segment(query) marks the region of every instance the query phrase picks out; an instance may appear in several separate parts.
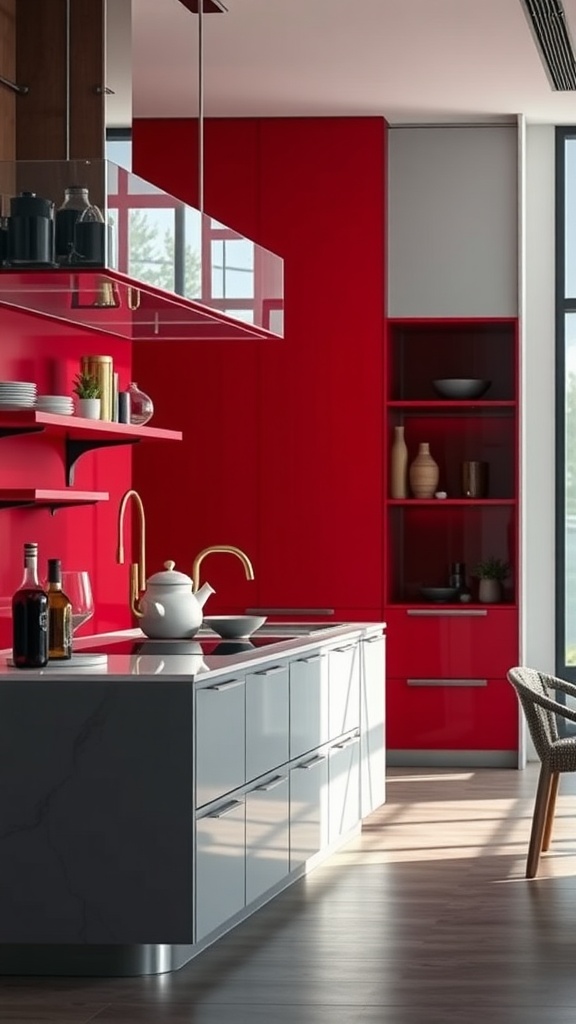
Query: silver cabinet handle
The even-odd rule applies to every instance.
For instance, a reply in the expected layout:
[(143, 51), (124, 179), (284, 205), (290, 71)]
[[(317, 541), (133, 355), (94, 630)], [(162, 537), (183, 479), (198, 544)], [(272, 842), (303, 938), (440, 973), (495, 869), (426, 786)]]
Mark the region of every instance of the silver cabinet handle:
[(322, 656), (319, 654), (295, 659), (295, 663), (303, 663), (308, 664), (316, 662), (322, 660)]
[(208, 690), (220, 692), (233, 689), (238, 687), (244, 685), (244, 679), (234, 679), (225, 682), (217, 683), (204, 688)]
[(423, 617), (483, 617), (488, 615), (487, 609), (408, 609), (406, 613), (410, 616)]
[(358, 742), (359, 742), (359, 736), (356, 735), (348, 738), (339, 743), (335, 744), (334, 745), (333, 749), (344, 749)]
[(243, 807), (243, 801), (234, 800), (211, 812), (204, 817), (219, 819), (224, 817), (232, 812), (239, 807)]
[(276, 788), (286, 781), (287, 781), (287, 776), (277, 776), (268, 782), (258, 786), (254, 787), (253, 791), (260, 792), (267, 792), (272, 790)]
[(254, 675), (263, 676), (268, 676), (285, 672), (287, 667), (283, 666), (276, 666), (269, 669), (265, 669), (253, 673)]
[(343, 653), (354, 649), (356, 645), (354, 644), (349, 644), (344, 646), (335, 648), (332, 650), (336, 653)]
[(326, 761), (326, 756), (317, 755), (310, 760), (299, 764), (294, 767), (297, 769), (309, 770)]
[(367, 638), (363, 638), (361, 641), (368, 644), (380, 642), (384, 640), (384, 634), (374, 636)]
[(428, 687), (432, 686), (445, 687), (484, 687), (488, 685), (488, 679), (463, 679), (425, 678), (412, 678), (407, 680), (407, 685), (414, 687)]

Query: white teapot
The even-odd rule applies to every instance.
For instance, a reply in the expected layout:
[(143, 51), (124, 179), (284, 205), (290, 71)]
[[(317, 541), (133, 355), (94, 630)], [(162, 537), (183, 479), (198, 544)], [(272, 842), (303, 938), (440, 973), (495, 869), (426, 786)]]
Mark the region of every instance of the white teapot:
[(157, 572), (148, 578), (145, 592), (133, 604), (133, 610), (138, 618), (141, 630), (150, 638), (188, 638), (194, 636), (200, 627), (203, 619), (202, 609), (208, 597), (215, 592), (209, 583), (205, 583), (195, 594), (192, 589), (192, 579), (185, 574), (175, 570), (175, 561), (165, 561), (163, 571)]

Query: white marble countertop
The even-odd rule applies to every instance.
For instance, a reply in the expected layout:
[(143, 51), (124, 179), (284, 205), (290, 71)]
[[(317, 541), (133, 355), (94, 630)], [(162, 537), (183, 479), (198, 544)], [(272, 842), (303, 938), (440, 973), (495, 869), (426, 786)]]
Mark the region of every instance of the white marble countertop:
[[(325, 628), (319, 629), (319, 623), (293, 623), (296, 630), (303, 630), (309, 625), (314, 632), (287, 637), (291, 623), (279, 624), (279, 637), (272, 642), (274, 623), (268, 623), (265, 630), (253, 635), (254, 642), (262, 635), (271, 639), (266, 645), (237, 649), (247, 641), (225, 642), (212, 632), (204, 629), (189, 641), (149, 641), (139, 628), (77, 638), (73, 649), (79, 654), (100, 646), (106, 649), (107, 657), (103, 664), (87, 667), (79, 666), (73, 662), (65, 665), (54, 663), (43, 669), (15, 669), (10, 663), (11, 650), (0, 651), (0, 683), (40, 679), (67, 681), (94, 679), (115, 681), (133, 679), (152, 682), (185, 680), (202, 682), (206, 677), (233, 673), (238, 670), (244, 671), (267, 660), (276, 660), (317, 647), (321, 644), (381, 632), (385, 629), (385, 622), (326, 623)], [(226, 645), (232, 643), (236, 653), (224, 654)], [(128, 653), (130, 649), (141, 644), (143, 648), (136, 653)], [(171, 644), (177, 644), (177, 653), (168, 650)], [(113, 653), (111, 648), (116, 646), (119, 653)]]

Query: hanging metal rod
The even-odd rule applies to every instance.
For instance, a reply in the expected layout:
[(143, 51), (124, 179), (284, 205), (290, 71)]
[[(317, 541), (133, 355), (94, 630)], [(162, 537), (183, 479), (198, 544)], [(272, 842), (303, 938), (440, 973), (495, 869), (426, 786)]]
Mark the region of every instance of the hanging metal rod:
[(21, 95), (26, 95), (29, 91), (29, 87), (25, 85), (20, 85), (0, 75), (0, 84), (8, 88)]

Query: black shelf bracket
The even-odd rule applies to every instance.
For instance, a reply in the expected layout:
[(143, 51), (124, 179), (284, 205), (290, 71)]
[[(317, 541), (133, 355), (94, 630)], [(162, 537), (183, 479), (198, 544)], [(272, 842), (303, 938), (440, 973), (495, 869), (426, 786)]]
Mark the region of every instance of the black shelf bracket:
[(87, 440), (81, 440), (66, 438), (65, 445), (65, 470), (66, 486), (72, 486), (74, 482), (74, 476), (75, 464), (82, 455), (91, 450), (106, 447), (115, 447), (123, 445), (139, 443), (140, 438), (104, 439), (99, 439), (95, 438)]

